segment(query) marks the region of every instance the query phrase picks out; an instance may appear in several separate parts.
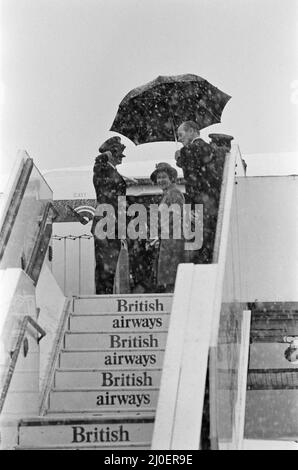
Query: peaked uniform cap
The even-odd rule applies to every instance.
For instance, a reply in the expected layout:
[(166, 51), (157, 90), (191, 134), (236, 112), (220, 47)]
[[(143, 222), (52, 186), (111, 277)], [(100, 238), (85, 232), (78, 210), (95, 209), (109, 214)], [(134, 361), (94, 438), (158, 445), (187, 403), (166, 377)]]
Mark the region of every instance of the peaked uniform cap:
[(225, 134), (216, 133), (212, 133), (208, 135), (214, 142), (220, 141), (218, 142), (226, 142), (230, 143), (234, 138), (235, 137)]
[(121, 139), (117, 135), (106, 140), (99, 148), (99, 152), (102, 153), (109, 151), (111, 151), (116, 148), (121, 149), (122, 153), (123, 151), (126, 147), (125, 145), (121, 143)]

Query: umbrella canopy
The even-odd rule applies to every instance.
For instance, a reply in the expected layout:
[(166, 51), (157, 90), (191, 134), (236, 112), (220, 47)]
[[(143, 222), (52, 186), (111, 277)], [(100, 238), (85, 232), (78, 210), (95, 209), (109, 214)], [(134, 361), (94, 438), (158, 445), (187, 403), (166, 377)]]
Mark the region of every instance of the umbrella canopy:
[(201, 129), (213, 124), (221, 122), (221, 115), (226, 104), (231, 97), (217, 88), (201, 77), (191, 74), (175, 76), (159, 76), (154, 80), (129, 92), (120, 103), (118, 111), (110, 130), (117, 132), (127, 137), (136, 144), (161, 141), (176, 141), (175, 131), (183, 121), (191, 120), (196, 122)]

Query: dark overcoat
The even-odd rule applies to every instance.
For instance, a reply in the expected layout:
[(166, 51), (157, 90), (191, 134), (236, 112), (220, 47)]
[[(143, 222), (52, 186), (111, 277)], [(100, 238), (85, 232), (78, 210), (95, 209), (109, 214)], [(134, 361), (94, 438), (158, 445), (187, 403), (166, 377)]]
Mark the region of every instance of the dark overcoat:
[(117, 170), (117, 169), (110, 164), (106, 155), (102, 154), (96, 158), (93, 170), (93, 182), (96, 193), (97, 204), (109, 204), (113, 207), (115, 215), (115, 237), (106, 238), (102, 240), (96, 237), (96, 225), (103, 216), (98, 216), (96, 209), (92, 225), (91, 231), (94, 236), (95, 246), (95, 260), (96, 264), (95, 271), (96, 294), (113, 294), (114, 278), (119, 254), (121, 247), (121, 241), (117, 236), (118, 202), (118, 196), (125, 196), (126, 192), (126, 183), (124, 179)]
[(212, 150), (211, 146), (202, 139), (198, 138), (191, 143), (182, 148), (176, 162), (178, 166), (182, 168), (185, 180), (186, 198), (186, 202), (191, 204), (193, 209), (196, 204), (203, 204), (203, 246), (196, 254), (194, 262), (201, 263), (211, 263), (215, 236), (217, 219), (219, 204), (224, 165), (224, 155), (218, 155)]

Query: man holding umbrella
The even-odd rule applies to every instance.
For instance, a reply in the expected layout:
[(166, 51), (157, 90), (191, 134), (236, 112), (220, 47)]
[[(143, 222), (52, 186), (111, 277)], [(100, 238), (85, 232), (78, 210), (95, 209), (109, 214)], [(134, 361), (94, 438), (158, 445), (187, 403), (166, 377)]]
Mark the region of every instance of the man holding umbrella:
[(178, 123), (182, 123), (179, 127), (179, 141), (184, 144), (182, 150), (176, 155), (177, 163), (183, 170), (186, 183), (186, 197), (195, 209), (195, 204), (204, 204), (204, 237), (202, 250), (195, 254), (195, 263), (212, 263), (212, 257), (223, 168), (223, 163), (222, 159), (215, 158), (210, 146), (200, 138), (199, 130), (220, 122), (222, 113), (224, 108), (231, 97), (200, 76), (192, 74), (184, 74), (173, 76), (160, 76), (149, 82), (133, 89), (124, 97), (119, 106), (117, 113), (110, 130), (122, 134), (138, 145), (148, 142), (176, 141), (176, 128)]
[(178, 127), (178, 141), (182, 143), (183, 147), (175, 153), (176, 165), (182, 168), (185, 180), (186, 196), (186, 202), (191, 204), (193, 212), (195, 209), (195, 205), (199, 204), (203, 205), (203, 245), (201, 249), (189, 254), (189, 261), (199, 264), (212, 263), (213, 248), (214, 244), (219, 203), (224, 164), (224, 160), (220, 158), (215, 159), (215, 155), (212, 151), (212, 147), (201, 138), (198, 124), (193, 121), (185, 121)]

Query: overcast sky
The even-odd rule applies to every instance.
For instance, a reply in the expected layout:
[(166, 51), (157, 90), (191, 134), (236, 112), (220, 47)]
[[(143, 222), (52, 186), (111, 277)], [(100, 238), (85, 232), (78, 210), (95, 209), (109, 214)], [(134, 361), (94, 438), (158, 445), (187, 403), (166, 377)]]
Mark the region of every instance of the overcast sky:
[[(131, 89), (162, 75), (193, 73), (201, 76), (232, 96), (222, 115), (222, 123), (203, 130), (202, 135), (207, 141), (209, 132), (224, 132), (234, 136), (243, 154), (288, 153), (289, 172), (294, 173), (297, 162), (292, 152), (297, 152), (298, 70), (298, 0), (1, 0), (1, 139), (0, 144), (2, 168), (6, 172), (19, 149), (26, 149), (40, 169), (92, 165), (100, 143), (106, 138), (116, 134), (109, 131), (120, 102)], [(136, 146), (125, 138), (126, 154), (130, 160), (151, 158), (161, 160), (175, 151), (175, 144), (156, 144)], [(278, 168), (279, 157), (274, 160)], [(267, 159), (268, 168), (273, 163)]]

